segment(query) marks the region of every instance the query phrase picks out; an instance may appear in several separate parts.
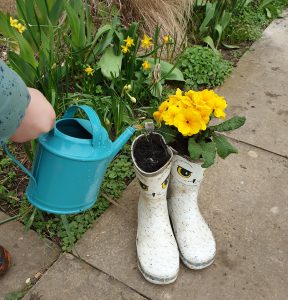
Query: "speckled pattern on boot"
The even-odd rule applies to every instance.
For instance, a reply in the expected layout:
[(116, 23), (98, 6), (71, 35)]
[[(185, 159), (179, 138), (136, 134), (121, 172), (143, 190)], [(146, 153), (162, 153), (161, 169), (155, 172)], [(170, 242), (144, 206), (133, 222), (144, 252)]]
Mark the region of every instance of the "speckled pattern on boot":
[(194, 269), (202, 269), (212, 264), (216, 253), (216, 246), (213, 234), (202, 216), (198, 206), (197, 200), (198, 192), (203, 176), (204, 170), (200, 164), (194, 163), (187, 159), (175, 154), (172, 161), (171, 176), (168, 192), (168, 202), (169, 212), (174, 232), (175, 238), (176, 238), (182, 262), (189, 268)]
[(176, 280), (179, 270), (179, 254), (176, 241), (174, 237), (169, 218), (166, 195), (169, 182), (169, 175), (171, 166), (172, 154), (170, 159), (162, 168), (155, 172), (151, 173), (146, 173), (140, 169), (136, 164), (133, 154), (134, 145), (141, 136), (140, 136), (133, 142), (132, 149), (132, 156), (137, 177), (141, 188), (138, 205), (138, 222), (136, 244), (137, 248), (138, 264), (139, 269), (146, 280), (155, 284), (169, 284)]

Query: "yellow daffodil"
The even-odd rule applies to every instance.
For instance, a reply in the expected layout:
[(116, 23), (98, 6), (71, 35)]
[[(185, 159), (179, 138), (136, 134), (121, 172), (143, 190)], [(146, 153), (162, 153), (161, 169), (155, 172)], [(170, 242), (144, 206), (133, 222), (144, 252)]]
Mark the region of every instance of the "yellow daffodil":
[(18, 20), (17, 19), (13, 19), (10, 15), (10, 26), (12, 27), (16, 27), (18, 23)]
[(142, 63), (143, 70), (144, 69), (145, 70), (149, 70), (151, 67), (150, 63), (146, 60)]
[(137, 101), (135, 97), (129, 95), (130, 100), (132, 103), (136, 103)]
[(24, 25), (20, 24), (18, 24), (17, 28), (18, 32), (22, 34), (26, 29), (26, 27)]
[(91, 75), (91, 77), (94, 73), (94, 69), (89, 66), (88, 66), (84, 69), (84, 73), (85, 71), (88, 76)]
[(128, 49), (127, 45), (123, 45), (121, 46), (122, 50), (121, 51), (126, 54), (127, 53), (129, 52), (129, 47)]
[(163, 40), (164, 44), (168, 44), (170, 39), (168, 35), (165, 35), (163, 38)]
[(152, 40), (152, 38), (148, 37), (145, 33), (144, 36), (142, 40), (141, 41), (141, 46), (144, 48), (148, 49), (153, 45)]
[(10, 15), (10, 26), (16, 28), (18, 32), (22, 34), (26, 29), (27, 28), (16, 19), (13, 19)]
[(125, 42), (127, 47), (130, 48), (128, 47), (134, 46), (134, 40), (128, 36), (126, 37), (128, 38), (124, 39), (124, 43)]

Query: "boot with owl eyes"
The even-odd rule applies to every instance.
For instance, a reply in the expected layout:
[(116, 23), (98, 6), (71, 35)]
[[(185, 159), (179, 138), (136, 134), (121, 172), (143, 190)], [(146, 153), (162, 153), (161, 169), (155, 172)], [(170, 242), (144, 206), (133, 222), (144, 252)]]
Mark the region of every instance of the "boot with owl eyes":
[(192, 162), (189, 158), (174, 154), (172, 161), (172, 164), (170, 176), (170, 182), (168, 192), (168, 203), (169, 213), (175, 237), (178, 245), (180, 257), (183, 263), (190, 269), (202, 269), (212, 264), (216, 253), (216, 244), (212, 233), (200, 212), (197, 201), (199, 187), (203, 178), (204, 170), (200, 164)]
[(177, 277), (179, 269), (179, 254), (176, 241), (174, 237), (169, 218), (166, 195), (169, 182), (169, 176), (173, 154), (171, 150), (165, 143), (161, 135), (154, 133), (147, 135), (141, 135), (135, 139), (132, 145), (132, 157), (136, 174), (140, 187), (140, 192), (138, 206), (138, 222), (136, 243), (138, 263), (139, 270), (147, 281), (156, 284), (168, 284), (174, 282)]

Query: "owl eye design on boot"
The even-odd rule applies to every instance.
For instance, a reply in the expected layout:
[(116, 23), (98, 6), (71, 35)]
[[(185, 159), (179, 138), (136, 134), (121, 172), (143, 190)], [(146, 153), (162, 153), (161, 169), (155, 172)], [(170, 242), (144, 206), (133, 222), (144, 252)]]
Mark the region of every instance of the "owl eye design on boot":
[(177, 173), (182, 177), (186, 178), (186, 179), (190, 177), (192, 173), (193, 172), (189, 171), (186, 169), (180, 166), (178, 166), (177, 169)]
[(148, 186), (143, 183), (139, 180), (139, 182), (140, 186), (143, 190), (148, 191)]
[(162, 184), (162, 189), (168, 188), (167, 187), (169, 180), (169, 175)]

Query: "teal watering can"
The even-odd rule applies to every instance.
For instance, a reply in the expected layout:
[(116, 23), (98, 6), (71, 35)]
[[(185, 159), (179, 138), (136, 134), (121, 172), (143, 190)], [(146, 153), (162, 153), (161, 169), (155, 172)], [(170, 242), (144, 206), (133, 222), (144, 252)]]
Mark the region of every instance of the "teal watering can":
[[(102, 126), (96, 113), (91, 107), (84, 105), (79, 106), (71, 106), (65, 113), (62, 119), (56, 121), (54, 128), (48, 133), (43, 135), (38, 138), (38, 145), (31, 173), (12, 156), (4, 145), (4, 147), (9, 156), (31, 177), (26, 192), (28, 200), (35, 206), (41, 210), (52, 213), (59, 214), (70, 214), (82, 212), (91, 207), (96, 202), (100, 187), (108, 165), (136, 130), (132, 127), (128, 127), (114, 143), (110, 140), (106, 131)], [(84, 110), (89, 120), (84, 119), (74, 118), (74, 115), (78, 109)]]

